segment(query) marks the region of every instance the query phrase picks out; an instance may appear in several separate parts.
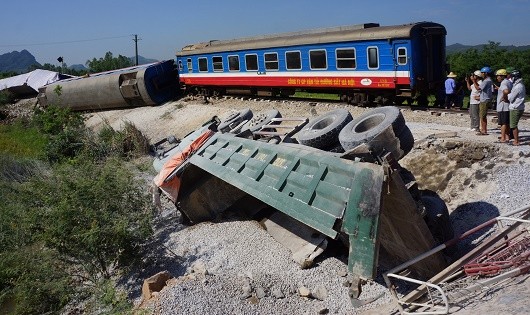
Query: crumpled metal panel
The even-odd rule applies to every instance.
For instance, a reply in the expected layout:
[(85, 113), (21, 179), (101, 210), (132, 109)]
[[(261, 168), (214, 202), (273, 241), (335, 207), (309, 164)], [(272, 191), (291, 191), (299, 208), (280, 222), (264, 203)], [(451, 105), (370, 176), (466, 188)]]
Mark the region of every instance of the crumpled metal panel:
[[(341, 232), (348, 234), (350, 243), (349, 270), (366, 278), (372, 278), (375, 273), (378, 249), (377, 237), (382, 188), (384, 179), (384, 170), (380, 165), (349, 161), (330, 153), (301, 146), (277, 145), (235, 137), (230, 135), (218, 133), (211, 138), (197, 153), (190, 158), (189, 163), (199, 168), (261, 201), (328, 236), (336, 239)], [(223, 187), (210, 187), (213, 191)], [(180, 199), (187, 197), (181, 194)]]

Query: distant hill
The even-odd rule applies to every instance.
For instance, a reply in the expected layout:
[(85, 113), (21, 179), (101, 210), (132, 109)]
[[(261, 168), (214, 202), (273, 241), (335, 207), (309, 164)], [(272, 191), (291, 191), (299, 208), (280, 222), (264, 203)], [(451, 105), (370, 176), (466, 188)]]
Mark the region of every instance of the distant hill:
[[(481, 50), (488, 44), (474, 45), (465, 45), (458, 43), (446, 46), (446, 53), (449, 54), (453, 53), (462, 52), (471, 49)], [(518, 46), (511, 45), (507, 46), (499, 46), (499, 48), (509, 50), (507, 51), (518, 50), (518, 51), (525, 50), (530, 50), (530, 45), (522, 46)]]
[(0, 55), (0, 72), (9, 72), (13, 71), (19, 73), (27, 72), (30, 66), (34, 65), (41, 66), (36, 60), (32, 54), (26, 50), (22, 50), (21, 52), (16, 51), (10, 52), (12, 53), (7, 53)]
[[(146, 58), (142, 56), (139, 55), (138, 58), (138, 64), (140, 65), (152, 63), (159, 61), (160, 60)], [(133, 55), (133, 57), (129, 57), (129, 58), (134, 66), (136, 59)]]
[(83, 64), (75, 64), (68, 67), (69, 68), (77, 71), (88, 70)]

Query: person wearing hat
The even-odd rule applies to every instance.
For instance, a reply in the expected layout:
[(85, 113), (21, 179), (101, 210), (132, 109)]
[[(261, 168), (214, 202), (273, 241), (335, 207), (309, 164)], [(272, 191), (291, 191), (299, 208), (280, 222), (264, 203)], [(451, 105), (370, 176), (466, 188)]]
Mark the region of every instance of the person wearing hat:
[(470, 75), (470, 77), (466, 77), (466, 81), (467, 87), (470, 92), (470, 103), (469, 107), (470, 119), (470, 130), (473, 131), (478, 132), (480, 127), (479, 122), (479, 112), (480, 94), (477, 88), (474, 83), (477, 82), (478, 85), (480, 85), (482, 81), (482, 74), (479, 69)]
[(456, 89), (456, 83), (454, 79), (458, 76), (452, 72), (451, 72), (447, 75), (447, 79), (445, 81), (445, 107), (446, 109), (450, 109), (452, 104), (456, 102), (456, 93), (455, 95)]
[(507, 71), (504, 69), (500, 69), (495, 72), (497, 80), (500, 84), (498, 89), (497, 98), (497, 103), (496, 108), (498, 115), (498, 123), (501, 127), (501, 133), (499, 142), (504, 143), (509, 143), (509, 133), (510, 111), (509, 106), (508, 95), (512, 87), (512, 83), (507, 78)]
[(492, 99), (492, 81), (489, 74), (492, 70), (487, 66), (480, 69), (483, 79), (481, 83), (474, 82), (475, 87), (479, 92), (480, 101), (479, 106), (480, 130), (476, 135), (488, 135), (487, 130), (487, 110), (491, 107)]
[(526, 91), (525, 86), (522, 79), (522, 75), (519, 70), (515, 70), (511, 72), (511, 77), (513, 80), (513, 85), (511, 91), (508, 95), (508, 99), (510, 103), (509, 107), (510, 111), (510, 123), (510, 127), (513, 131), (513, 135), (514, 139), (513, 145), (517, 146), (520, 144), (519, 141), (518, 123), (524, 111), (525, 107), (524, 103), (526, 95)]

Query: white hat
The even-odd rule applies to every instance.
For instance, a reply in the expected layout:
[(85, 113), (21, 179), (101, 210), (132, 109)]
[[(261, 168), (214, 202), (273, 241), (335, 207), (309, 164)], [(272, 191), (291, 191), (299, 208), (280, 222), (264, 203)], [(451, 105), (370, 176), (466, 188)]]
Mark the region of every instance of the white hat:
[(447, 77), (452, 78), (458, 77), (457, 76), (455, 73), (451, 72), (447, 75)]
[(482, 74), (480, 70), (475, 70), (477, 71), (474, 71), (473, 75), (474, 73), (474, 75), (482, 78)]

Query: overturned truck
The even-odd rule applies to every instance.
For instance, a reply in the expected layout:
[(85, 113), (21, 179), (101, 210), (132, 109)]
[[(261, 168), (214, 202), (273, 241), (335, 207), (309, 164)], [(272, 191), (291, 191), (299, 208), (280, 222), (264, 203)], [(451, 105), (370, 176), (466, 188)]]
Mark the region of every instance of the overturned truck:
[[(257, 124), (251, 119), (234, 121), (231, 128), (218, 128), (227, 125), (215, 118), (180, 142), (181, 146), (159, 151), (154, 164), (160, 171), (154, 180), (157, 188), (172, 200), (189, 223), (221, 219), (226, 212), (235, 212), (257, 219), (272, 236), (292, 251), (294, 260), (304, 267), (310, 266), (314, 258), (324, 250), (329, 239), (342, 241), (348, 250), (348, 270), (352, 279), (350, 295), (355, 306), (367, 302), (358, 300), (363, 281), (375, 278), (381, 253), (385, 261), (395, 265), (423, 253), (453, 235), (433, 232), (441, 227), (447, 211), (444, 204), (434, 202), (436, 197), (419, 191), (412, 175), (398, 164), (398, 160), (410, 150), (410, 133), (399, 110), (394, 107), (382, 107), (355, 119), (348, 118), (345, 110), (334, 111), (312, 120), (275, 118), (267, 114), (257, 114), (260, 119), (259, 128), (245, 128), (245, 124)], [(410, 267), (410, 271), (422, 278), (431, 277), (446, 266), (445, 257), (440, 253)], [(343, 145), (347, 150), (332, 152), (298, 143), (319, 143), (327, 147), (336, 147), (339, 138), (352, 139), (352, 132), (363, 141)]]

